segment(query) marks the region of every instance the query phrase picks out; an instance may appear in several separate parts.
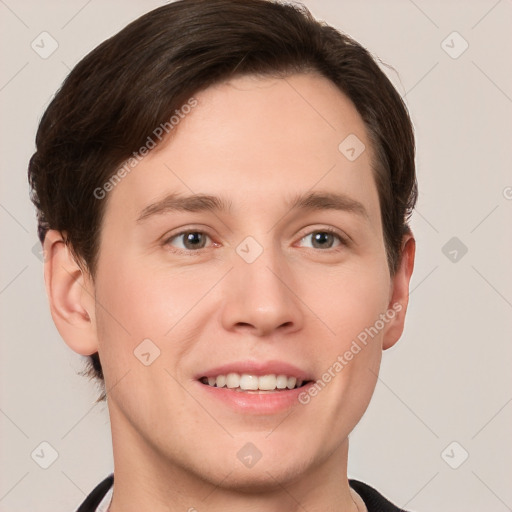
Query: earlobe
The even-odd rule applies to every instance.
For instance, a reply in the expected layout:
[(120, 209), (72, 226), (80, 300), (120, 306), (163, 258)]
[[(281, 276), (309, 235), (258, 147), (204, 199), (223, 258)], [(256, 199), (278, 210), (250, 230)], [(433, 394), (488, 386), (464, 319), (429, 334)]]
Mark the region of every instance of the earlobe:
[(46, 235), (43, 246), (45, 257), (44, 274), (46, 290), (53, 320), (61, 336), (69, 347), (74, 351), (83, 355), (89, 355), (97, 352), (98, 348), (94, 310), (94, 291), (92, 281), (86, 272), (81, 269), (75, 260), (61, 233), (55, 230), (49, 230)]
[(392, 280), (392, 290), (388, 308), (389, 313), (394, 312), (393, 316), (386, 328), (383, 339), (383, 344), (382, 348), (385, 350), (393, 346), (401, 336), (404, 328), (405, 320), (409, 297), (409, 287), (410, 281), (414, 267), (415, 253), (415, 240), (412, 232), (403, 236), (400, 265)]

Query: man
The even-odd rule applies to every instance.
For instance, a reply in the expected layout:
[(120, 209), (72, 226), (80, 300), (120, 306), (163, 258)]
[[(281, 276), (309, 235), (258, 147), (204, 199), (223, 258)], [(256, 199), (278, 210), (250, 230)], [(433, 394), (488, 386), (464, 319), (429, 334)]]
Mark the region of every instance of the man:
[(383, 349), (393, 346), (403, 331), (416, 244), (407, 223), (416, 199), (413, 129), (401, 98), (368, 53), (355, 41), (312, 18), (305, 8), (258, 0), (183, 0), (164, 6), (141, 17), (85, 57), (72, 71), (42, 118), (28, 172), (46, 256), (45, 279), (53, 319), (63, 339), (77, 353), (90, 357), (90, 373), (103, 382), (112, 428), (114, 470), (78, 509), (116, 512), (177, 510), (399, 511), (372, 487), (347, 478), (348, 436), (365, 412), (375, 387)]

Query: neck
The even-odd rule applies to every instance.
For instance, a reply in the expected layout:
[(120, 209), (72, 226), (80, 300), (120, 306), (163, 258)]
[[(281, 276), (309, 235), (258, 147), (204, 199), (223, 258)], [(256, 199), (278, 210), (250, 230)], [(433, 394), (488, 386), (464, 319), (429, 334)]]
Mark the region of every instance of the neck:
[(180, 511), (197, 512), (204, 510), (211, 512), (239, 512), (258, 510), (269, 512), (297, 512), (307, 510), (311, 512), (363, 512), (365, 508), (361, 500), (348, 484), (347, 474), (348, 438), (326, 459), (289, 473), (278, 473), (274, 467), (271, 472), (260, 467), (257, 482), (248, 485), (247, 479), (240, 480), (237, 474), (241, 466), (220, 470), (199, 472), (183, 464), (179, 464), (164, 455), (140, 436), (122, 416), (117, 416), (111, 412), (111, 418), (115, 474), (113, 498), (108, 512), (133, 512), (143, 510), (174, 512)]

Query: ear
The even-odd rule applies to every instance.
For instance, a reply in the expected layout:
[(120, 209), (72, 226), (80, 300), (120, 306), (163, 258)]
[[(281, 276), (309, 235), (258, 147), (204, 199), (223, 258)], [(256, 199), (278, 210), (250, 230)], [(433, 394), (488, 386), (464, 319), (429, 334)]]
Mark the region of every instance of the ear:
[(414, 266), (415, 252), (415, 240), (411, 231), (403, 237), (402, 242), (401, 255), (399, 267), (396, 272), (391, 281), (391, 287), (390, 298), (388, 306), (388, 311), (394, 311), (395, 314), (387, 324), (383, 339), (383, 351), (393, 346), (401, 336), (404, 328), (405, 319), (409, 297), (409, 285)]
[(74, 351), (82, 355), (89, 355), (98, 351), (95, 316), (94, 286), (90, 275), (79, 267), (61, 233), (55, 230), (49, 230), (46, 234), (43, 245), (43, 252), (45, 256), (44, 273), (46, 291), (49, 301), (52, 318), (61, 336), (69, 347)]

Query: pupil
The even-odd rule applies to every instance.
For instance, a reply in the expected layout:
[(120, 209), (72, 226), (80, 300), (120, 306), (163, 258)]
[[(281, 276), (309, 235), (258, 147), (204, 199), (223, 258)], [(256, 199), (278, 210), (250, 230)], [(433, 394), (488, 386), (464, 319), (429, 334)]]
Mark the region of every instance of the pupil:
[(325, 247), (326, 245), (330, 247), (331, 244), (325, 244), (326, 241), (331, 241), (332, 235), (332, 234), (324, 232), (317, 232), (314, 236), (314, 244), (319, 243)]
[(191, 232), (186, 235), (186, 244), (190, 244), (191, 246), (196, 248), (201, 245), (202, 246), (201, 242), (201, 238), (202, 234), (197, 232)]

